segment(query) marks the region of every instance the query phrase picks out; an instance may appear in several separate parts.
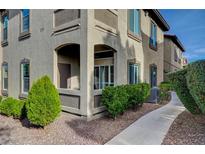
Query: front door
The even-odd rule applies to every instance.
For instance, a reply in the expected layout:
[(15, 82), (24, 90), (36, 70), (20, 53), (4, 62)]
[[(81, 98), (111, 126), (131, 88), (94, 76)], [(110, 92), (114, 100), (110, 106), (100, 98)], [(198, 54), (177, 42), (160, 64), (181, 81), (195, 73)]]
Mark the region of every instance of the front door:
[(153, 87), (157, 86), (157, 66), (155, 65), (151, 65), (150, 68), (150, 81), (151, 87)]

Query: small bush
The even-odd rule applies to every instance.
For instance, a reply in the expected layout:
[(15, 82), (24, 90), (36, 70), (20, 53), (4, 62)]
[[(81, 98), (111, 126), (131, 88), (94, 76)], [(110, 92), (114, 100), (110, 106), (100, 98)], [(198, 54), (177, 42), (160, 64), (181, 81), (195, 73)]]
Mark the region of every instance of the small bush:
[(148, 96), (150, 91), (150, 87), (149, 84), (143, 83), (140, 84), (132, 85), (122, 85), (114, 87), (105, 87), (107, 88), (103, 89), (102, 96), (102, 101), (103, 105), (107, 108), (107, 110), (112, 117), (114, 118), (118, 115), (121, 114), (126, 111), (129, 107), (141, 106)]
[(3, 97), (1, 95), (0, 98), (0, 103), (2, 101)]
[(141, 106), (145, 101), (149, 95), (150, 93), (150, 88), (149, 84), (145, 83), (139, 83), (141, 84), (126, 85), (126, 88), (128, 96), (128, 106)]
[(205, 113), (205, 60), (202, 60), (195, 62), (188, 65), (187, 70), (187, 78), (186, 76), (187, 81), (187, 85), (189, 89), (190, 93), (194, 99), (196, 103), (200, 109), (202, 113)]
[(197, 114), (201, 113), (199, 109), (197, 104), (196, 104), (194, 99), (190, 93), (190, 92), (187, 86), (186, 76), (187, 72), (187, 69), (183, 69), (173, 73), (169, 73), (168, 76), (169, 79), (171, 83), (173, 88), (176, 92), (179, 98), (182, 102), (188, 111), (189, 111), (193, 114)]
[(171, 83), (167, 82), (161, 82), (159, 86), (160, 90), (160, 102), (167, 101), (170, 99), (170, 92), (172, 89)]
[(27, 116), (30, 122), (35, 125), (42, 126), (42, 127), (45, 126), (54, 121), (59, 114), (61, 110), (61, 104), (59, 95), (57, 90), (53, 84), (52, 83), (48, 76), (44, 76), (35, 82), (32, 86), (31, 90), (29, 91), (27, 103), (26, 104)]
[(105, 87), (107, 88), (103, 89), (102, 96), (102, 101), (103, 105), (107, 108), (107, 110), (112, 117), (114, 118), (118, 115), (123, 113), (126, 109), (128, 106), (127, 101), (128, 103), (128, 95), (125, 88), (119, 87), (121, 86), (117, 86), (115, 87)]
[(20, 100), (15, 99), (10, 97), (6, 98), (3, 100), (2, 101), (0, 104), (0, 113), (8, 116), (13, 116), (15, 118), (21, 118), (22, 114), (23, 114), (24, 102)]
[(150, 94), (151, 87), (150, 86), (148, 83), (141, 83), (137, 85), (140, 87), (140, 88), (142, 92), (143, 100), (142, 99), (143, 102), (141, 103), (145, 102)]

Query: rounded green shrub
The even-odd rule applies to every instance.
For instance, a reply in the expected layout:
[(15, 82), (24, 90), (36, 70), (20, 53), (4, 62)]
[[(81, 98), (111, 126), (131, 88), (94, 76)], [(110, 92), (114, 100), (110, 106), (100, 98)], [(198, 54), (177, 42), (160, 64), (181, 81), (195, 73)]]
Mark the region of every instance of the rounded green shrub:
[(45, 126), (54, 121), (61, 111), (61, 104), (59, 95), (57, 90), (53, 84), (52, 83), (48, 76), (43, 76), (43, 77), (36, 81), (32, 86), (31, 90), (29, 91), (28, 98), (26, 105), (27, 115), (28, 119), (32, 124), (40, 126)]
[(186, 109), (192, 113), (193, 114), (200, 114), (201, 112), (199, 108), (194, 99), (190, 93), (189, 88), (187, 86), (186, 73), (187, 75), (187, 69), (183, 69), (176, 72), (170, 73), (169, 72), (168, 77), (172, 85), (172, 87), (176, 92), (179, 98), (182, 102)]
[(21, 118), (22, 114), (23, 114), (24, 102), (25, 101), (18, 100), (11, 97), (6, 97), (8, 98), (3, 99), (1, 103), (0, 104), (0, 113), (8, 116), (13, 116), (15, 118)]
[(121, 87), (122, 86), (118, 86), (114, 87), (105, 87), (107, 88), (103, 89), (102, 96), (102, 102), (103, 104), (106, 108), (109, 114), (114, 118), (118, 115), (122, 113), (126, 110), (127, 106), (128, 98), (128, 94), (126, 93), (126, 89)]
[(150, 88), (149, 84), (145, 83), (138, 83), (140, 84), (126, 85), (126, 88), (128, 96), (128, 106), (141, 106), (145, 101), (149, 95), (150, 93)]
[(187, 81), (187, 85), (189, 89), (190, 93), (194, 99), (196, 103), (200, 109), (202, 113), (205, 113), (205, 60), (201, 60), (190, 64), (187, 68), (187, 78), (186, 76)]

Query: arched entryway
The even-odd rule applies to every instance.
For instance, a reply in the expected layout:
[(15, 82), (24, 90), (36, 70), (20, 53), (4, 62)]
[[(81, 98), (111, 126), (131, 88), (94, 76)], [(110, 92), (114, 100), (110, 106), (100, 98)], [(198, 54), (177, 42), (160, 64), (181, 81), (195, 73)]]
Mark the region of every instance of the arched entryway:
[(57, 87), (61, 89), (65, 89), (78, 90), (80, 89), (80, 45), (78, 44), (66, 44), (61, 46), (56, 49), (57, 57)]

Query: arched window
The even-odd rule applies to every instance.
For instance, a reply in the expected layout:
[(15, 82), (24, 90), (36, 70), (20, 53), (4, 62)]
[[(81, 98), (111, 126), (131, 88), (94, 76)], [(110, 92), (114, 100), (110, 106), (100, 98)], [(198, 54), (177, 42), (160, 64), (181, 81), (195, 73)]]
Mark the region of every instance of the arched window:
[(21, 93), (25, 93), (27, 94), (29, 90), (30, 86), (30, 61), (27, 59), (23, 59), (21, 62)]

